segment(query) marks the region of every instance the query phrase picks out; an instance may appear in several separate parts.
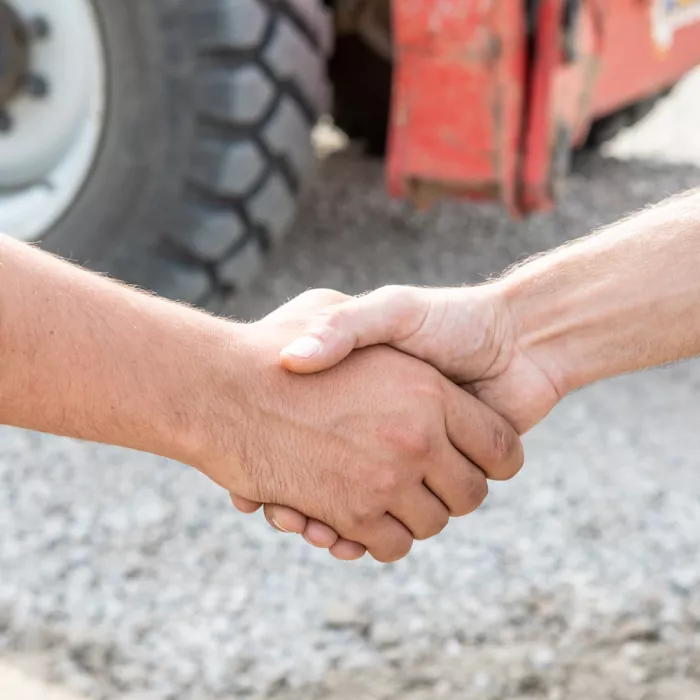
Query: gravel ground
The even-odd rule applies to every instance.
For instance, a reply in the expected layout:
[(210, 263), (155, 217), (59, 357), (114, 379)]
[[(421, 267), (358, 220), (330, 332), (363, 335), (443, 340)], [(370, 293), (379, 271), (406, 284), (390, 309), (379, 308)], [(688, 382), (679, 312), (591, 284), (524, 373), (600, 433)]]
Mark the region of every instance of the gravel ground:
[[(294, 539), (271, 531), (260, 516), (242, 517), (230, 509), (226, 496), (193, 471), (151, 456), (5, 429), (0, 432), (0, 649), (5, 660), (89, 697), (127, 700), (214, 700), (233, 697), (341, 700), (364, 698), (542, 698), (574, 700), (687, 700), (700, 698), (700, 437), (697, 402), (700, 363), (693, 362), (612, 381), (569, 396), (526, 440), (527, 466), (514, 482), (495, 485), (487, 504), (475, 515), (454, 523), (439, 539), (417, 545), (407, 560), (387, 567), (370, 562), (344, 565)], [(327, 160), (294, 235), (269, 267), (269, 279), (232, 308), (241, 317), (255, 317), (310, 286), (330, 286), (354, 293), (387, 282), (447, 284), (479, 280), (526, 256), (700, 181), (700, 75), (693, 76), (635, 131), (625, 134), (607, 154), (580, 162), (558, 213), (515, 224), (496, 208), (450, 203), (420, 215), (384, 196), (381, 166), (343, 153)]]

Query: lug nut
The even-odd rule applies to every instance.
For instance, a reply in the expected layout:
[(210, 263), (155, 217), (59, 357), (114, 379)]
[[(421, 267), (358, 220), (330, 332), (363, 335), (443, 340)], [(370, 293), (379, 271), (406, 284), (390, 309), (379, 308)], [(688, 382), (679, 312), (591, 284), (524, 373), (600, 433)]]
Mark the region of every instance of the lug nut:
[(32, 38), (40, 40), (49, 37), (50, 29), (48, 22), (45, 18), (39, 16), (31, 19), (26, 25), (28, 33)]
[(8, 113), (4, 110), (0, 110), (0, 133), (4, 133), (9, 132), (12, 128), (13, 124), (12, 119)]
[(40, 99), (45, 97), (48, 95), (49, 89), (47, 81), (41, 76), (34, 74), (29, 74), (25, 80), (25, 90), (32, 96)]

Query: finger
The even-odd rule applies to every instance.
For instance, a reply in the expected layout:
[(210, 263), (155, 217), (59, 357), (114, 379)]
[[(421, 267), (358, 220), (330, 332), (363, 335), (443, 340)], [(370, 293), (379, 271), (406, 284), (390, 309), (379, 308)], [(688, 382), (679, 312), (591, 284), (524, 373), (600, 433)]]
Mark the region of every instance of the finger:
[(431, 471), (426, 477), (424, 483), (430, 490), (444, 505), (448, 510), (450, 516), (461, 517), (474, 511), (482, 504), (488, 494), (488, 485), (484, 472), (473, 464), (451, 445), (447, 444), (439, 463), (440, 469)]
[(366, 553), (366, 548), (359, 543), (341, 538), (335, 530), (317, 520), (309, 519), (307, 526), (303, 534), (304, 538), (311, 544), (317, 547), (329, 549), (332, 555), (336, 558), (342, 560), (355, 560), (360, 558)]
[(257, 502), (235, 495), (237, 494), (230, 493), (230, 498), (233, 505), (236, 509), (243, 513), (249, 514), (258, 510), (262, 505), (262, 503)]
[(414, 539), (419, 540), (424, 540), (439, 534), (449, 522), (450, 512), (443, 501), (434, 494), (424, 483), (417, 488), (413, 489), (398, 503), (393, 506), (390, 513), (411, 532)]
[(313, 546), (325, 549), (329, 549), (338, 542), (339, 537), (337, 532), (327, 525), (315, 519), (308, 519), (306, 526), (303, 532), (303, 536), (306, 541)]
[(430, 304), (427, 296), (418, 294), (418, 290), (410, 287), (385, 287), (368, 294), (330, 307), (320, 312), (310, 323), (303, 335), (282, 350), (280, 356), (283, 367), (297, 373), (313, 373), (329, 368), (340, 362), (354, 349), (376, 344), (389, 344), (406, 338), (418, 331), (429, 310)]
[(363, 544), (374, 559), (383, 563), (391, 563), (404, 557), (409, 553), (414, 540), (411, 532), (400, 522), (387, 512), (379, 520), (375, 520), (369, 528), (355, 539)]
[(332, 556), (339, 560), (348, 561), (356, 560), (362, 558), (367, 551), (365, 547), (359, 543), (341, 538), (329, 549)]
[(448, 380), (443, 380), (447, 436), (454, 446), (458, 450), (485, 473), (490, 480), (506, 480), (511, 478), (522, 468), (524, 457), (523, 446), (516, 432), (508, 422), (483, 403)]
[(285, 533), (295, 533), (299, 534), (303, 533), (307, 525), (308, 520), (306, 516), (293, 509), (284, 506), (272, 504), (265, 504), (264, 509), (265, 516), (269, 524), (276, 529)]

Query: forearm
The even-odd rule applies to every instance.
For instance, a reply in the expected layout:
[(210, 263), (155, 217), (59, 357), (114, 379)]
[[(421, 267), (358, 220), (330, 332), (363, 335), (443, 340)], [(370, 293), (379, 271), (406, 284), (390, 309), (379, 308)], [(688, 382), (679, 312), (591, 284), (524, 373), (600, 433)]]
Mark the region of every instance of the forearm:
[(672, 199), (524, 265), (513, 271), (500, 282), (512, 316), (519, 349), (536, 362), (548, 375), (561, 395), (599, 379), (658, 365), (700, 354), (700, 190)]
[(143, 450), (190, 462), (202, 445), (202, 414), (206, 412), (205, 388), (225, 361), (230, 366), (235, 357), (237, 338), (234, 325), (120, 285), (0, 235), (0, 423)]

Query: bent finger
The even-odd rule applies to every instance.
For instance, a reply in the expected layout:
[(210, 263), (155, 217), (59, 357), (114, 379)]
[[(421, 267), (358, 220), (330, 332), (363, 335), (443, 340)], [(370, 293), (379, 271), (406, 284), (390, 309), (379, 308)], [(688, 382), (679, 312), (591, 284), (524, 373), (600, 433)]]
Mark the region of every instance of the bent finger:
[(257, 511), (262, 505), (262, 503), (249, 500), (249, 499), (238, 496), (236, 494), (230, 493), (231, 502), (236, 509), (243, 513), (249, 514)]
[(338, 533), (326, 524), (314, 519), (308, 519), (306, 526), (302, 534), (305, 540), (310, 544), (318, 548), (329, 549), (338, 541), (339, 537)]
[(446, 427), (448, 438), (454, 447), (485, 473), (490, 480), (506, 480), (514, 477), (523, 465), (524, 455), (522, 443), (517, 433), (507, 421), (472, 395), (445, 379), (444, 384)]
[(444, 503), (452, 517), (461, 517), (474, 511), (482, 504), (488, 494), (488, 484), (484, 472), (468, 460), (456, 449), (451, 445), (447, 445), (443, 456), (439, 463), (440, 469), (431, 471), (425, 478), (425, 485)]
[(337, 559), (343, 561), (353, 561), (362, 558), (367, 551), (365, 547), (359, 543), (340, 538), (329, 550), (332, 556)]
[(449, 521), (450, 513), (444, 502), (425, 484), (421, 484), (418, 488), (412, 489), (397, 503), (392, 506), (391, 514), (408, 529), (415, 540), (425, 540), (438, 534), (445, 528)]
[(410, 552), (414, 539), (412, 533), (400, 522), (390, 514), (386, 513), (369, 527), (366, 532), (357, 537), (357, 541), (361, 542), (373, 558), (382, 563), (392, 563), (404, 557)]
[(306, 516), (299, 512), (291, 508), (285, 506), (274, 504), (265, 504), (264, 509), (265, 516), (269, 524), (276, 529), (285, 533), (291, 533), (302, 534), (306, 528), (308, 520)]

